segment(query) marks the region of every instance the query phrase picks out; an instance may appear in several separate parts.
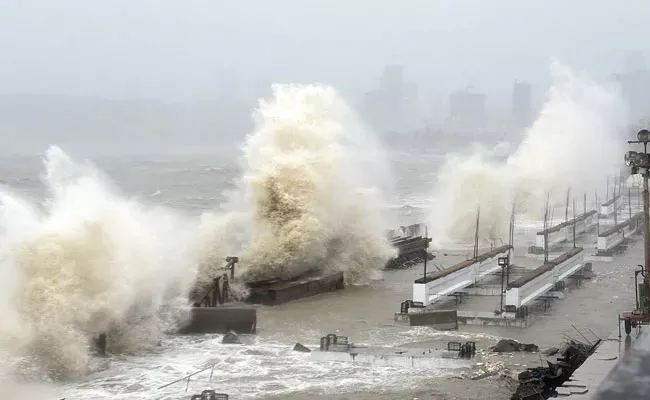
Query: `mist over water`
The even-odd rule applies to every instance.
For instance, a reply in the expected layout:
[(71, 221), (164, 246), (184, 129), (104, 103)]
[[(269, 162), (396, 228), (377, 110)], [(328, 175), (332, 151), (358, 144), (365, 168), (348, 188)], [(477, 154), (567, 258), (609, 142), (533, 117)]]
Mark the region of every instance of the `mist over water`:
[(518, 213), (540, 220), (547, 195), (553, 205), (564, 204), (568, 188), (581, 205), (585, 191), (593, 207), (594, 189), (601, 191), (601, 199), (605, 197), (604, 189), (607, 176), (619, 175), (625, 143), (622, 130), (626, 123), (625, 109), (616, 88), (601, 84), (573, 72), (555, 61), (552, 65), (553, 84), (547, 95), (547, 99), (536, 121), (526, 130), (524, 140), (508, 157), (506, 161), (490, 160), (481, 153), (466, 155), (451, 154), (440, 172), (436, 192), (436, 206), (431, 217), (435, 234), (434, 241), (440, 246), (473, 241), (477, 209), (480, 205), (480, 236), (483, 241), (501, 239), (506, 242), (509, 216), (514, 202)]
[(383, 235), (387, 222), (381, 212), (383, 190), (390, 179), (385, 155), (377, 140), (362, 127), (352, 111), (331, 87), (319, 85), (274, 85), (272, 100), (261, 102), (254, 115), (256, 128), (243, 145), (243, 174), (225, 212), (203, 215), (204, 250), (200, 276), (211, 276), (210, 267), (228, 255), (240, 254), (242, 275), (247, 281), (278, 277), (294, 277), (313, 270), (344, 271), (347, 282), (357, 282), (371, 276), (394, 254)]
[(91, 353), (91, 340), (102, 332), (109, 332), (108, 350), (114, 352), (129, 352), (155, 344), (160, 334), (180, 320), (195, 273), (185, 250), (193, 231), (185, 220), (162, 208), (148, 208), (119, 194), (92, 165), (75, 162), (58, 147), (51, 147), (44, 160), (45, 173), (42, 179), (49, 193), (43, 204), (30, 204), (15, 196), (7, 189), (1, 190), (0, 239), (0, 317), (3, 322), (0, 331), (0, 363), (8, 373), (15, 368), (32, 370), (51, 377), (65, 379), (78, 377), (86, 372)]

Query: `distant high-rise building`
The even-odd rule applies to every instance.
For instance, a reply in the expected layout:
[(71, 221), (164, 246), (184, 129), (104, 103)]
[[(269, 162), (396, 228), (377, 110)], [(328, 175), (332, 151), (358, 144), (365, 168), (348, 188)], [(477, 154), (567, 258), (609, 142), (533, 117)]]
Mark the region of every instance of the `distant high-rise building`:
[(404, 67), (400, 65), (389, 65), (385, 67), (379, 81), (379, 87), (366, 94), (366, 105), (368, 112), (370, 121), (381, 131), (401, 131), (409, 128), (414, 121), (412, 113), (416, 101), (417, 91), (417, 86), (413, 83), (404, 82)]
[(462, 123), (464, 125), (473, 126), (479, 126), (484, 123), (486, 114), (486, 107), (487, 97), (485, 94), (472, 92), (469, 87), (465, 90), (452, 93), (449, 97), (449, 105), (450, 117), (453, 121)]
[(627, 51), (624, 56), (624, 73), (632, 73), (640, 71), (646, 71), (646, 64), (645, 55), (640, 51)]
[(645, 64), (645, 58), (642, 52), (626, 52), (624, 60), (624, 72), (614, 76), (620, 85), (622, 96), (626, 103), (628, 108), (628, 112), (631, 122), (635, 123), (642, 119), (650, 117), (650, 73)]
[(532, 111), (532, 106), (531, 102), (532, 94), (532, 89), (530, 83), (516, 81), (513, 86), (512, 99), (512, 112), (514, 119), (518, 125), (526, 125), (531, 117)]
[(383, 74), (380, 79), (380, 87), (387, 92), (394, 94), (398, 94), (403, 88), (403, 81), (404, 67), (400, 65), (389, 65), (384, 68)]

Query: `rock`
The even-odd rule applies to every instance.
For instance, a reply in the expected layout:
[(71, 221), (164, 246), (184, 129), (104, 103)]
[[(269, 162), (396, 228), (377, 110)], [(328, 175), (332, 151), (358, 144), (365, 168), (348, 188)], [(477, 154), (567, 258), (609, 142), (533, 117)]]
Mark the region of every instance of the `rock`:
[(519, 351), (520, 347), (519, 343), (513, 340), (509, 339), (501, 339), (496, 345), (491, 348), (491, 351), (499, 353), (508, 353), (515, 352)]
[(545, 350), (541, 353), (547, 356), (551, 356), (555, 355), (560, 352), (559, 348), (555, 347), (551, 347)]
[(527, 352), (537, 352), (539, 351), (539, 347), (537, 345), (533, 344), (520, 344), (520, 351)]
[(234, 332), (232, 331), (227, 332), (222, 339), (222, 344), (241, 344), (241, 342), (238, 335)]
[(293, 351), (307, 353), (311, 352), (311, 350), (305, 346), (299, 343), (296, 343), (293, 349)]
[(496, 345), (491, 348), (491, 352), (503, 353), (522, 352), (535, 352), (539, 351), (538, 345), (532, 344), (522, 344), (514, 340), (510, 339), (501, 339)]

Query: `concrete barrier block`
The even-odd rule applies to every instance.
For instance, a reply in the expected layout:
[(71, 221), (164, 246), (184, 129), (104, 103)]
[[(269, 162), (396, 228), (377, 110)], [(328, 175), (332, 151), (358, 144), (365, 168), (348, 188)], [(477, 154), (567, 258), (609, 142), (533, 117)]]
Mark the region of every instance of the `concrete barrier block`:
[(409, 314), (409, 322), (410, 326), (430, 326), (440, 330), (452, 330), (458, 328), (457, 310), (436, 310), (432, 311), (413, 313)]
[(221, 333), (225, 334), (229, 331), (233, 331), (240, 334), (256, 333), (257, 311), (254, 306), (244, 305), (224, 305), (216, 307), (193, 307), (191, 311), (191, 318), (189, 324), (179, 330), (180, 334), (188, 334)]

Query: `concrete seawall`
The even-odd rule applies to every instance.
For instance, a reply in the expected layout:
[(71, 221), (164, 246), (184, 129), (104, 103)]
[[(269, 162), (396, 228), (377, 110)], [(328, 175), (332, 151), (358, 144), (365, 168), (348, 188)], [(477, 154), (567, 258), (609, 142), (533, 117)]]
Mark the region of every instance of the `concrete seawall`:
[(631, 336), (619, 338), (619, 330), (617, 329), (606, 339), (600, 345), (596, 350), (571, 376), (571, 380), (556, 389), (559, 397), (578, 400), (631, 400), (650, 399), (650, 345), (650, 330), (638, 336), (635, 331)]

